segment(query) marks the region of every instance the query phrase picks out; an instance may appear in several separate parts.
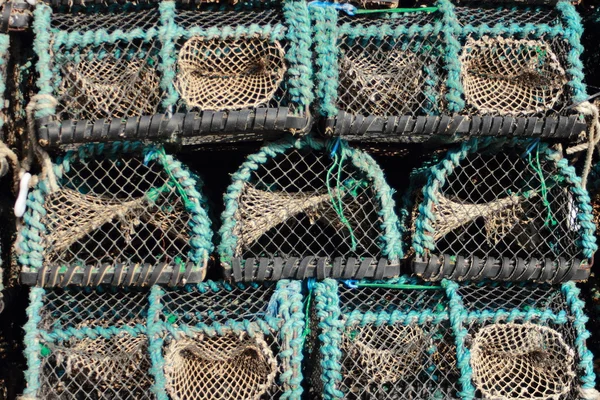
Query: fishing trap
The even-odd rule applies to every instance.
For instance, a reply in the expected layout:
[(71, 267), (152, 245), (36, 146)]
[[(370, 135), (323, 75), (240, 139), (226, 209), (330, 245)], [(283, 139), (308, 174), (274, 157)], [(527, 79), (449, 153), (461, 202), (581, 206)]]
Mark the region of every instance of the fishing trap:
[(18, 261), (21, 267), (21, 280), (23, 284), (45, 286), (63, 286), (71, 285), (94, 286), (109, 284), (117, 286), (142, 286), (156, 284), (178, 285), (202, 281), (206, 273), (208, 258), (212, 250), (212, 235), (206, 201), (201, 193), (202, 181), (160, 147), (146, 147), (140, 143), (115, 143), (111, 144), (85, 145), (55, 160), (53, 171), (57, 181), (57, 187), (53, 189), (51, 176), (42, 179), (29, 195), (26, 212), (19, 230), (16, 247)]
[(242, 133), (259, 138), (262, 133), (285, 132), (303, 133), (310, 126), (308, 108), (311, 101), (310, 25), (306, 3), (299, 0), (290, 0), (282, 3), (240, 7), (224, 4), (195, 6), (168, 1), (156, 2), (155, 6), (130, 4), (110, 7), (101, 14), (88, 7), (79, 12), (60, 13), (43, 4), (36, 8), (33, 26), (36, 37), (37, 69), (39, 73), (37, 84), (40, 96), (36, 104), (40, 143), (51, 146), (94, 141), (137, 140), (163, 140), (192, 143), (220, 138), (233, 140)]
[(479, 280), (484, 279), (518, 281), (558, 282), (587, 279), (590, 273), (590, 261), (597, 247), (588, 192), (580, 187), (581, 181), (566, 159), (543, 143), (535, 141), (503, 140), (483, 140), (474, 138), (449, 151), (445, 159), (428, 171), (428, 180), (414, 195), (416, 199), (411, 226), (414, 257), (412, 264), (415, 273), (427, 280), (439, 280), (446, 278), (457, 280)]
[(222, 215), (221, 239), (218, 251), (226, 275), (237, 281), (319, 278), (393, 277), (400, 274), (399, 260), (402, 256), (401, 243), (391, 190), (385, 181), (382, 170), (369, 155), (357, 149), (352, 149), (343, 141), (320, 142), (308, 136), (302, 139), (290, 137), (279, 142), (268, 144), (257, 153), (250, 155), (234, 175), (225, 195), (225, 209)]
[(580, 43), (581, 21), (574, 7), (569, 2), (560, 2), (554, 6), (540, 6), (489, 4), (455, 6), (446, 0), (438, 0), (434, 7), (415, 9), (410, 13), (381, 12), (373, 15), (366, 10), (353, 10), (357, 14), (347, 15), (344, 7), (326, 7), (315, 5), (311, 7), (317, 68), (315, 72), (318, 112), (324, 119), (325, 132), (332, 135), (342, 135), (348, 140), (407, 141), (434, 136), (451, 137), (455, 135), (577, 137), (585, 128), (585, 121), (572, 106), (586, 101), (585, 87), (582, 83), (582, 64), (579, 58), (583, 49)]
[(586, 346), (586, 340), (591, 335), (584, 326), (588, 319), (583, 310), (584, 304), (579, 298), (579, 290), (573, 282), (557, 285), (526, 283), (469, 283), (462, 285), (446, 281), (445, 285), (451, 302), (455, 308), (450, 310), (455, 323), (460, 322), (456, 328), (457, 359), (461, 372), (460, 384), (463, 397), (473, 398), (584, 399), (594, 398), (595, 377), (593, 369), (593, 356)]
[(443, 289), (430, 284), (420, 285), (417, 279), (404, 276), (392, 280), (375, 282), (344, 283), (329, 279), (316, 283), (312, 293), (314, 297), (311, 324), (312, 339), (316, 341), (309, 363), (313, 368), (310, 378), (315, 398), (332, 399), (393, 399), (458, 398), (459, 388), (458, 381), (460, 376), (455, 357), (455, 343), (449, 315), (449, 306)]
[(148, 307), (147, 292), (138, 289), (120, 290), (113, 287), (50, 289), (35, 287), (30, 290), (30, 302), (27, 310), (28, 320), (25, 326), (25, 354), (28, 366), (26, 373), (27, 386), (23, 394), (26, 398), (55, 399), (154, 399), (152, 392), (154, 377), (150, 374), (151, 360), (148, 350), (149, 343), (147, 325)]
[(182, 400), (187, 399), (217, 399), (222, 400), (300, 398), (302, 375), (301, 366), (302, 358), (304, 317), (300, 282), (282, 281), (266, 285), (217, 283), (210, 281), (176, 290), (154, 287), (151, 299), (150, 327), (153, 336), (150, 350), (157, 382), (164, 382), (164, 386), (158, 385), (155, 392), (158, 399)]

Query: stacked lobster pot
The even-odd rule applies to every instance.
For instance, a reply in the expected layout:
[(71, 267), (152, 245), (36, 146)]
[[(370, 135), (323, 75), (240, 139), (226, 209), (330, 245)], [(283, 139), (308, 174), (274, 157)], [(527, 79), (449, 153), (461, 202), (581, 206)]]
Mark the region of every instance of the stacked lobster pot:
[(22, 283), (31, 287), (25, 329), (25, 354), (27, 362), (25, 398), (182, 399), (223, 398), (300, 398), (304, 315), (299, 282), (283, 281), (261, 285), (205, 281), (213, 260), (213, 232), (210, 209), (202, 178), (171, 154), (174, 145), (255, 139), (282, 132), (302, 133), (310, 127), (310, 29), (307, 4), (301, 1), (253, 5), (184, 4), (169, 2), (113, 5), (35, 5), (33, 27), (37, 60), (37, 92), (28, 108), (30, 125), (35, 127), (35, 140), (30, 144), (40, 159), (41, 170), (28, 194), (14, 249)]
[[(91, 4), (55, 0), (35, 5), (33, 24), (37, 92), (27, 107), (27, 168), (39, 173), (20, 189), (26, 197), (13, 251), (22, 284), (31, 286), (25, 328), (26, 384), (24, 399), (211, 399), (594, 398), (594, 376), (586, 341), (584, 305), (573, 282), (588, 279), (597, 245), (591, 201), (582, 181), (555, 144), (573, 141), (586, 133), (592, 109), (582, 82), (580, 18), (568, 2), (538, 6), (502, 3), (458, 4), (440, 0), (428, 7), (405, 9), (392, 0), (338, 3), (297, 1), (152, 1)], [(197, 151), (219, 151), (216, 164), (200, 158)], [(29, 168), (35, 155), (40, 168)]]

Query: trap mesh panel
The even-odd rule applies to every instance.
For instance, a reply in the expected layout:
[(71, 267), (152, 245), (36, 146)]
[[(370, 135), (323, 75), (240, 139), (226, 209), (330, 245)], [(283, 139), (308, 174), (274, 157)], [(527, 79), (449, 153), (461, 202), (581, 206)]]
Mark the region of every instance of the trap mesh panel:
[(154, 381), (149, 372), (151, 363), (148, 351), (148, 336), (146, 330), (146, 320), (148, 309), (147, 294), (140, 291), (120, 291), (100, 288), (93, 290), (76, 288), (67, 290), (55, 289), (46, 291), (41, 288), (31, 288), (30, 303), (27, 312), (29, 319), (25, 326), (26, 355), (29, 368), (26, 372), (27, 386), (24, 395), (30, 398), (59, 399), (151, 399), (155, 397), (150, 390)]
[(51, 192), (46, 181), (42, 181), (30, 195), (23, 226), (19, 233), (17, 250), (24, 282), (48, 286), (73, 284), (94, 285), (104, 282), (111, 282), (116, 285), (142, 285), (148, 283), (165, 283), (176, 284), (201, 280), (206, 272), (207, 255), (212, 251), (210, 222), (207, 215), (205, 199), (200, 192), (201, 182), (181, 164), (159, 147), (145, 147), (139, 143), (128, 144), (116, 143), (109, 146), (87, 145), (69, 153), (57, 161), (54, 169), (59, 181), (59, 191)]
[(157, 385), (157, 398), (184, 399), (256, 399), (299, 398), (302, 392), (300, 384), (302, 380), (301, 368), (304, 318), (300, 282), (282, 281), (271, 285), (215, 283), (211, 281), (177, 290), (165, 290), (154, 286), (151, 301), (151, 328), (154, 334), (150, 351), (155, 364), (153, 371), (157, 382), (164, 382), (164, 387)]
[(446, 158), (429, 172), (429, 180), (422, 190), (423, 200), (418, 207), (418, 214), (414, 223), (413, 247), (416, 253), (415, 272), (427, 279), (437, 280), (447, 277), (462, 279), (534, 280), (559, 282), (574, 279), (586, 279), (589, 274), (589, 260), (596, 249), (594, 230), (588, 193), (579, 187), (580, 181), (572, 167), (556, 152), (541, 143), (512, 141), (481, 141), (474, 139), (465, 143), (458, 149), (449, 151)]
[(37, 83), (40, 93), (54, 96), (59, 104), (54, 108), (46, 101), (40, 101), (38, 117), (55, 114), (58, 120), (96, 120), (106, 118), (126, 118), (157, 113), (162, 95), (160, 87), (159, 56), (161, 45), (158, 41), (159, 13), (156, 9), (143, 10), (127, 7), (127, 11), (88, 15), (84, 14), (52, 14), (50, 7), (40, 6), (35, 11), (34, 31), (36, 35), (36, 51), (39, 57), (38, 69), (40, 76)]
[[(56, 121), (43, 121), (39, 134), (43, 144), (57, 145), (89, 141), (88, 135), (99, 141), (166, 138), (173, 141), (179, 136), (189, 142), (213, 139), (197, 137), (208, 132), (232, 134), (248, 130), (254, 133), (286, 131), (303, 132), (309, 125), (307, 110), (312, 98), (311, 91), (310, 26), (306, 1), (289, 0), (281, 4), (244, 4), (239, 7), (222, 6), (198, 7), (179, 5), (172, 1), (157, 2), (158, 7), (129, 4), (108, 7), (103, 13), (85, 12), (53, 13), (49, 6), (36, 7), (34, 25), (39, 76), (37, 83), (40, 94), (56, 97), (57, 106), (45, 95), (38, 99), (36, 116), (40, 118), (53, 116)], [(86, 124), (72, 124), (72, 120), (87, 120)]]
[(585, 87), (581, 84), (582, 66), (579, 57), (583, 49), (578, 38), (573, 40), (582, 29), (580, 18), (572, 5), (567, 2), (562, 2), (555, 7), (508, 6), (487, 4), (480, 7), (456, 7), (455, 12), (461, 47), (460, 61), (460, 81), (464, 90), (465, 113), (477, 114), (521, 116), (541, 116), (559, 113), (568, 114), (567, 106), (585, 100)]
[(317, 74), (318, 81), (317, 93), (320, 103), (320, 113), (327, 117), (334, 117), (339, 111), (356, 115), (384, 117), (406, 115), (438, 115), (444, 110), (442, 96), (444, 80), (442, 64), (444, 45), (441, 13), (387, 14), (380, 18), (359, 16), (347, 17), (328, 9), (313, 6), (317, 64), (321, 67)]
[(594, 388), (593, 358), (585, 343), (590, 334), (585, 327), (587, 318), (583, 312), (584, 303), (578, 298), (579, 291), (572, 282), (553, 286), (545, 284), (521, 283), (517, 284), (469, 283), (462, 285), (445, 281), (444, 285), (449, 296), (457, 341), (457, 358), (461, 371), (461, 395), (471, 398), (499, 398), (565, 399), (588, 398), (586, 390)]
[[(252, 268), (256, 260), (264, 258), (274, 271), (270, 277), (266, 272), (262, 280), (280, 276), (275, 270), (281, 270), (286, 262), (296, 263), (311, 257), (326, 259), (326, 265), (343, 263), (342, 258), (353, 257), (374, 269), (380, 260), (385, 258), (396, 264), (401, 255), (399, 236), (391, 191), (384, 179), (382, 171), (372, 158), (359, 150), (349, 148), (345, 143), (336, 144), (334, 152), (323, 143), (307, 137), (301, 140), (290, 138), (281, 142), (269, 144), (248, 159), (233, 176), (225, 197), (226, 208), (222, 216), (221, 241), (219, 248), (222, 265), (235, 276), (243, 260), (250, 260), (240, 268)], [(312, 261), (304, 261), (312, 266)]]
[[(529, 324), (494, 324), (482, 328), (474, 337), (471, 352), (471, 362), (475, 384), (486, 398), (501, 396), (506, 397), (551, 398), (568, 393), (575, 374), (573, 366), (575, 352), (565, 342), (561, 334), (551, 328)], [(527, 382), (524, 388), (522, 382)]]
[[(313, 326), (318, 341), (311, 385), (317, 385), (323, 388), (317, 397), (328, 398), (367, 399), (457, 398), (459, 371), (456, 364), (454, 339), (449, 319), (449, 310), (444, 291), (441, 287), (429, 286), (418, 288), (412, 286), (419, 283), (415, 278), (402, 277), (390, 281), (359, 284), (357, 288), (349, 288), (332, 280), (326, 280), (316, 284), (314, 292), (315, 322)], [(406, 285), (414, 287), (408, 290)]]

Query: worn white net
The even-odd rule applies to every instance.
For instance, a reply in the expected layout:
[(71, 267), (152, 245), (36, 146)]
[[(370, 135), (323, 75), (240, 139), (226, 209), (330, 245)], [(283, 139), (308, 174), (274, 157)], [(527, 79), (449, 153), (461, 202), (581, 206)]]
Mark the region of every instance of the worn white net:
[(560, 333), (548, 327), (528, 323), (522, 324), (510, 323), (506, 324), (494, 324), (483, 327), (474, 336), (471, 348), (471, 365), (473, 369), (473, 378), (476, 388), (482, 392), (484, 398), (497, 399), (559, 399), (570, 391), (575, 376), (574, 365), (575, 351), (568, 346)]
[(502, 115), (511, 114), (528, 115), (545, 112), (552, 109), (560, 99), (568, 79), (558, 57), (548, 43), (541, 41), (484, 37), (478, 40), (469, 37), (460, 58), (462, 67), (461, 76), (465, 98), (468, 104), (483, 114), (497, 114)]
[(194, 399), (228, 399), (235, 400), (240, 399), (257, 400), (267, 393), (273, 384), (277, 373), (277, 361), (272, 351), (261, 334), (256, 334), (252, 337), (245, 333), (237, 334), (232, 333), (227, 335), (210, 337), (205, 335), (199, 335), (193, 338), (186, 338), (172, 341), (165, 351), (165, 367), (166, 387), (171, 399), (175, 400)]
[(286, 68), (283, 49), (279, 42), (256, 38), (248, 39), (208, 39), (200, 37), (191, 37), (179, 51), (176, 87), (189, 108), (198, 108), (204, 110), (232, 110), (256, 107), (267, 104), (281, 84)]

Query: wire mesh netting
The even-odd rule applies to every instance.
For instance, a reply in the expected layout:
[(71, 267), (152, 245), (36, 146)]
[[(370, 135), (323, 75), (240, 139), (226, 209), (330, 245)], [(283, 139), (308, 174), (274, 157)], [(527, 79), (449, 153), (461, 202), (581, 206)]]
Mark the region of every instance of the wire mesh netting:
[(392, 235), (397, 229), (390, 221), (395, 217), (388, 201), (389, 188), (383, 180), (380, 169), (370, 157), (358, 150), (347, 148), (345, 144), (340, 144), (340, 152), (332, 156), (321, 143), (310, 141), (296, 142), (291, 141), (268, 145), (258, 153), (249, 157), (234, 176), (226, 197), (226, 209), (223, 215), (222, 241), (219, 249), (222, 261), (229, 264), (232, 257), (302, 258), (307, 256), (328, 257), (364, 257), (398, 259), (399, 253), (386, 235), (392, 236), (386, 228), (391, 226)]
[[(537, 399), (580, 398), (579, 387), (586, 372), (582, 367), (581, 356), (577, 347), (583, 339), (584, 322), (572, 312), (573, 302), (566, 295), (574, 286), (556, 286), (532, 284), (502, 285), (468, 284), (457, 288), (466, 312), (464, 344), (470, 353), (471, 379), (478, 398), (526, 398)], [(574, 306), (582, 313), (582, 303)]]
[(300, 284), (281, 281), (276, 285), (236, 285), (207, 283), (177, 291), (171, 290), (163, 292), (161, 301), (164, 307), (157, 316), (166, 335), (161, 349), (164, 365), (165, 391), (171, 399), (267, 399), (283, 398), (299, 391), (300, 361), (296, 359), (302, 353), (302, 299), (299, 291)]
[[(424, 199), (415, 211), (419, 213), (413, 223), (413, 245), (419, 258), (429, 259), (440, 255), (461, 256), (472, 260), (474, 256), (481, 260), (502, 258), (545, 261), (563, 259), (562, 263), (576, 268), (593, 253), (592, 246), (588, 250), (581, 242), (593, 237), (593, 230), (590, 221), (588, 200), (577, 191), (577, 180), (571, 167), (563, 168), (557, 163), (558, 155), (544, 146), (532, 144), (480, 147), (477, 151), (475, 140), (463, 145), (460, 150), (449, 151), (447, 158), (431, 171), (429, 181), (423, 189)], [(518, 271), (507, 278), (515, 280), (530, 276), (531, 271)]]
[[(573, 92), (572, 85), (568, 85), (573, 76), (568, 73), (572, 65), (567, 58), (572, 48), (568, 40), (568, 27), (561, 24), (560, 14), (552, 8), (534, 7), (509, 7), (488, 5), (483, 7), (456, 7), (456, 17), (463, 30), (460, 39), (462, 47), (460, 58), (461, 70), (460, 74), (466, 105), (465, 112), (479, 114), (521, 116), (541, 116), (563, 112), (570, 103)], [(494, 30), (479, 29), (485, 24), (494, 25)], [(550, 29), (560, 34), (547, 34)]]
[[(68, 270), (74, 267), (118, 275), (118, 264), (134, 270), (146, 265), (169, 272), (187, 268), (204, 273), (208, 256), (212, 250), (210, 224), (207, 214), (205, 200), (200, 193), (201, 181), (190, 175), (184, 166), (158, 148), (144, 148), (140, 145), (132, 145), (129, 152), (118, 144), (105, 149), (99, 146), (87, 146), (76, 152), (70, 152), (62, 159), (57, 161), (56, 171), (60, 178), (58, 191), (49, 192), (45, 183), (41, 184), (32, 196), (19, 241), (20, 259), (24, 272), (36, 272), (52, 266)], [(32, 243), (37, 241), (29, 237), (27, 233), (40, 228), (32, 222), (37, 219), (42, 225), (37, 243), (43, 246), (41, 250)], [(110, 271), (100, 267), (109, 264)], [(36, 263), (41, 257), (42, 265)], [(47, 282), (52, 285), (59, 282)]]
[(165, 353), (165, 375), (167, 379), (166, 388), (172, 399), (260, 399), (273, 385), (277, 370), (277, 361), (274, 355), (262, 334), (256, 334), (254, 338), (250, 338), (247, 334), (242, 333), (238, 335), (232, 334), (224, 336), (208, 337), (203, 336), (175, 341), (169, 346)]
[[(320, 360), (319, 374), (313, 374), (313, 379), (323, 380), (319, 385), (334, 386), (339, 392), (334, 398), (368, 399), (457, 398), (459, 373), (456, 364), (454, 341), (448, 318), (448, 307), (443, 289), (432, 287), (428, 290), (404, 290), (379, 287), (360, 287), (350, 289), (343, 285), (338, 286), (336, 295), (333, 281), (320, 284), (315, 290), (316, 312), (319, 343), (317, 350), (322, 357), (333, 355), (332, 346), (341, 349), (340, 360)], [(339, 302), (340, 322), (335, 326), (335, 301), (324, 299), (323, 290), (330, 290)], [(331, 372), (332, 363), (339, 365), (341, 376)], [(391, 287), (396, 283), (415, 283), (414, 279), (405, 279), (401, 282), (390, 281)], [(330, 343), (335, 338), (339, 338), (340, 343)], [(338, 382), (336, 376), (341, 378)]]
[(53, 399), (153, 399), (150, 389), (154, 380), (149, 374), (150, 360), (147, 350), (148, 342), (145, 330), (147, 307), (144, 292), (123, 292), (95, 290), (73, 290), (56, 290), (46, 292), (43, 305), (39, 311), (39, 347), (32, 350), (37, 352), (40, 360), (39, 371), (39, 390), (36, 394), (38, 398)]
[[(40, 93), (54, 96), (58, 101), (57, 107), (41, 102), (37, 118), (55, 115), (58, 120), (80, 120), (119, 119), (166, 113), (201, 112), (226, 112), (272, 108), (280, 111), (269, 113), (270, 118), (283, 113), (275, 130), (284, 130), (286, 116), (303, 117), (310, 102), (310, 60), (308, 54), (310, 42), (306, 2), (291, 0), (285, 4), (235, 7), (227, 4), (216, 6), (177, 5), (174, 1), (157, 2), (158, 8), (149, 4), (111, 6), (99, 13), (88, 10), (84, 12), (54, 13), (46, 6), (40, 6), (36, 13), (34, 24), (39, 46), (36, 46), (40, 76), (37, 83)], [(232, 125), (241, 128), (241, 122), (233, 121)], [(292, 23), (298, 30), (287, 30)], [(234, 113), (232, 118), (242, 118)]]
[[(375, 115), (383, 117), (401, 115), (439, 115), (443, 107), (441, 96), (443, 81), (442, 59), (443, 55), (443, 41), (440, 29), (440, 14), (404, 15), (400, 18), (386, 18), (379, 20), (363, 17), (340, 17), (341, 32), (349, 31), (339, 38), (339, 79), (337, 109), (358, 115)], [(402, 35), (386, 35), (388, 31), (405, 31), (410, 32)], [(363, 37), (356, 34), (362, 31), (368, 31)], [(371, 35), (376, 30), (379, 35)]]

